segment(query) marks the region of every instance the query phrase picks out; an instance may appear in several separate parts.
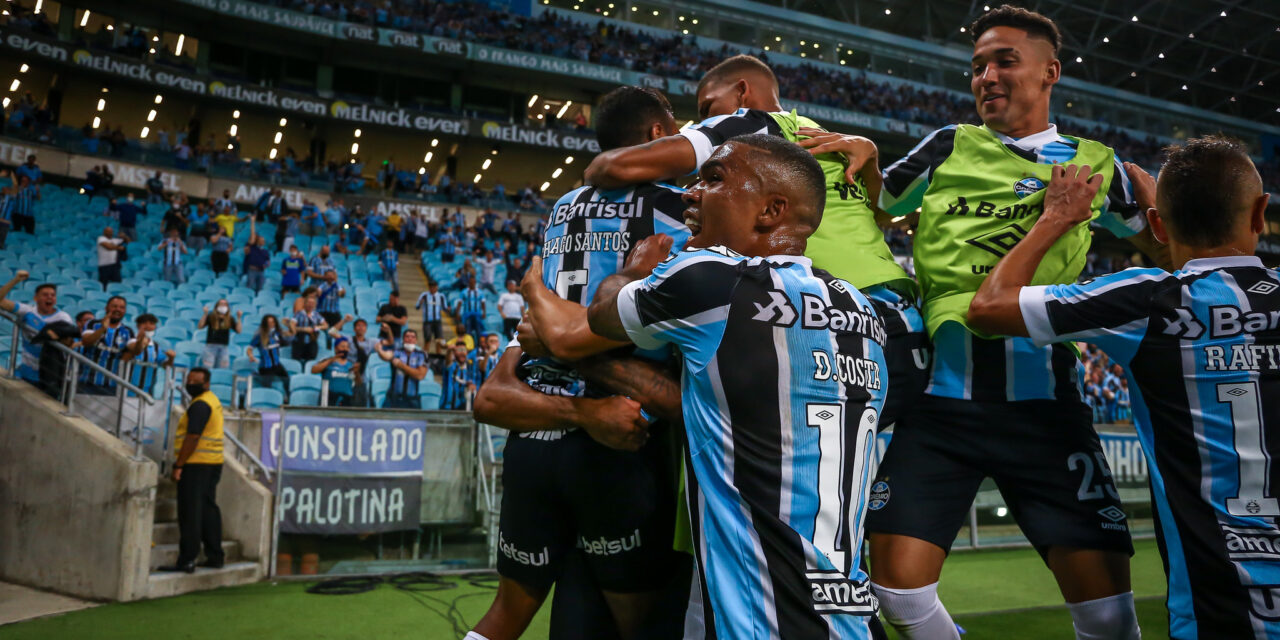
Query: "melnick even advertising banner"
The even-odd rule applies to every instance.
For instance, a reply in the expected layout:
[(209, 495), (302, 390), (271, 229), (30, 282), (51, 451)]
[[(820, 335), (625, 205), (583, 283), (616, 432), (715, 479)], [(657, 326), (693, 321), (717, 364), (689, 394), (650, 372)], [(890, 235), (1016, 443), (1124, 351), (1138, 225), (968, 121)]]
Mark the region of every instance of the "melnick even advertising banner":
[(422, 475), (426, 421), (320, 416), (286, 412), (287, 427), (282, 425), (279, 413), (263, 413), (261, 450), (263, 463), (270, 469), (283, 468), (278, 509), (281, 532), (307, 534), (355, 534), (414, 529), (420, 524)]

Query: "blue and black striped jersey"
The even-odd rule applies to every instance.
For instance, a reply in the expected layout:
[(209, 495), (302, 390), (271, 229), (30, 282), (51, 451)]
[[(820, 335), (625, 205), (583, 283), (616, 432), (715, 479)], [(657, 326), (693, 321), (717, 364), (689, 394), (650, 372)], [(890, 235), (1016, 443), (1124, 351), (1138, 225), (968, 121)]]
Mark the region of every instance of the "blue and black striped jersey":
[(1174, 274), (1157, 269), (1131, 269), (1080, 284), (1023, 288), (1019, 299), (1030, 336), (1040, 345), (1067, 340), (1087, 340), (1097, 345), (1127, 372), (1134, 421), (1148, 461), (1161, 550), (1167, 565), (1171, 637), (1178, 638), (1280, 638), (1280, 469), (1272, 458), (1280, 453), (1280, 278), (1253, 256), (1191, 260)]
[[(629, 188), (607, 191), (588, 186), (569, 192), (558, 201), (551, 211), (542, 246), (544, 284), (562, 298), (588, 306), (601, 282), (621, 270), (632, 249), (643, 239), (661, 233), (673, 237), (673, 252), (682, 249), (689, 237), (689, 230), (683, 225), (683, 189), (659, 184), (645, 184)], [(573, 369), (550, 358), (531, 360), (525, 356), (519, 366), (529, 384), (547, 393), (577, 396), (585, 392), (586, 387)]]
[(748, 258), (721, 247), (701, 250), (687, 249), (659, 266), (649, 278), (626, 285), (617, 296), (622, 322), (633, 342), (642, 349), (671, 344), (683, 354), (682, 403), (688, 446), (689, 504), (708, 627), (717, 638), (869, 638), (867, 619), (878, 607), (859, 562), (875, 435), (888, 377), (883, 352), (885, 328), (866, 298), (851, 285), (811, 266), (809, 259), (798, 256)]
[[(86, 356), (104, 369), (118, 374), (117, 365), (128, 344), (134, 337), (134, 330), (122, 323), (116, 327), (106, 326), (104, 334), (93, 347), (87, 349)], [(90, 384), (110, 389), (115, 388), (115, 382), (96, 369), (85, 367), (81, 374), (81, 380)], [(87, 336), (103, 328), (103, 321), (95, 320), (87, 325), (82, 335)]]

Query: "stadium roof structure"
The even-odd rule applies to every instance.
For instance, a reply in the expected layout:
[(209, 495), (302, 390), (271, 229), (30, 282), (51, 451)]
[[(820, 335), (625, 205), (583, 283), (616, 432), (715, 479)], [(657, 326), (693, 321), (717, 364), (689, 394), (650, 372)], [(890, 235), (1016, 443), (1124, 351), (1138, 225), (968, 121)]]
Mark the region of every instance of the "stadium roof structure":
[[(1064, 35), (1062, 58), (1065, 76), (1269, 124), (1280, 124), (1280, 3), (1272, 0), (1037, 0), (1019, 4), (1055, 19)], [(967, 26), (985, 11), (1003, 3), (998, 0), (758, 0), (768, 4), (938, 44), (968, 46), (971, 42)]]

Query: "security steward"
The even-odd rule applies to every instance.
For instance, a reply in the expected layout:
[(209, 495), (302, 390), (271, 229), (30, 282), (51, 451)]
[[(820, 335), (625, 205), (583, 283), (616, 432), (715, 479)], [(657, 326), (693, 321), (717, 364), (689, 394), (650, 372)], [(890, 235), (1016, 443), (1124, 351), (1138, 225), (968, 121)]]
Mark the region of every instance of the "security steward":
[[(176, 565), (159, 569), (193, 573), (197, 566), (216, 569), (223, 567), (221, 515), (216, 500), (216, 488), (221, 475), (223, 463), (223, 410), (220, 401), (210, 390), (210, 372), (207, 368), (197, 367), (190, 370), (185, 387), (192, 400), (178, 426), (176, 437), (177, 456), (172, 473), (173, 480), (177, 483), (178, 519), (180, 534), (179, 553)], [(203, 563), (195, 564), (203, 544), (205, 559)]]

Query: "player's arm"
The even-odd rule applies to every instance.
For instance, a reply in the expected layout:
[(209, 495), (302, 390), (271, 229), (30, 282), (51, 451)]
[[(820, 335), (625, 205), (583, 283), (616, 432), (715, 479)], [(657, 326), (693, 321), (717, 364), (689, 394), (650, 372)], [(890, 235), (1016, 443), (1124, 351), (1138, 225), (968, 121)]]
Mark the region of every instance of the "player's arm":
[(602, 444), (620, 449), (637, 450), (647, 439), (647, 422), (640, 413), (640, 403), (621, 396), (597, 399), (543, 394), (516, 376), (516, 366), (522, 354), (518, 345), (504, 352), (492, 374), (481, 386), (474, 402), (473, 409), (476, 420), (516, 432), (581, 428)]
[(985, 279), (971, 302), (968, 313), (968, 322), (973, 329), (995, 335), (1028, 336), (1028, 330), (1019, 302), (1021, 290), (1030, 284), (1041, 261), (1056, 241), (1077, 225), (1089, 221), (1092, 216), (1091, 202), (1102, 181), (1102, 174), (1091, 174), (1089, 166), (1057, 165), (1052, 168), (1052, 179), (1046, 191), (1043, 213), (1026, 236), (1003, 258), (998, 262), (990, 275)]
[(18, 270), (14, 276), (0, 288), (0, 308), (8, 312), (14, 312), (19, 304), (7, 298), (14, 287), (19, 283), (29, 278), (29, 272), (25, 270)]
[(877, 201), (881, 209), (893, 216), (904, 216), (912, 213), (921, 206), (924, 194), (928, 187), (933, 172), (951, 153), (954, 147), (955, 126), (948, 126), (930, 133), (905, 156), (889, 165), (882, 173), (882, 188)]
[(679, 373), (663, 363), (639, 357), (611, 357), (607, 353), (577, 361), (574, 366), (581, 376), (590, 382), (601, 386), (617, 394), (639, 402), (645, 409), (663, 419), (678, 425), (683, 425), (681, 397), (681, 386)]
[(1172, 259), (1167, 245), (1158, 241), (1155, 237), (1149, 225), (1145, 224), (1147, 211), (1156, 207), (1155, 195), (1156, 191), (1155, 179), (1141, 167), (1131, 162), (1118, 163), (1108, 198), (1109, 201), (1124, 197), (1125, 184), (1121, 174), (1127, 177), (1132, 194), (1130, 209), (1134, 224), (1143, 224), (1140, 231), (1124, 238), (1154, 262), (1157, 267), (1166, 270), (1172, 270)]
[[(539, 343), (551, 355), (559, 360), (573, 361), (628, 345), (629, 341), (610, 340), (593, 333), (588, 325), (587, 308), (559, 297), (547, 288), (542, 279), (541, 257), (534, 257), (521, 283), (521, 291), (527, 306), (529, 322)], [(529, 337), (523, 337), (522, 344), (530, 344)]]
[(670, 180), (692, 173), (697, 167), (697, 154), (690, 140), (679, 134), (658, 139), (641, 145), (613, 149), (603, 152), (595, 157), (584, 172), (584, 182), (606, 190), (625, 187), (629, 185)]

